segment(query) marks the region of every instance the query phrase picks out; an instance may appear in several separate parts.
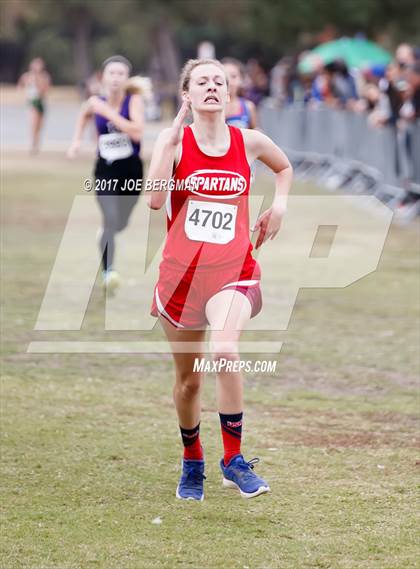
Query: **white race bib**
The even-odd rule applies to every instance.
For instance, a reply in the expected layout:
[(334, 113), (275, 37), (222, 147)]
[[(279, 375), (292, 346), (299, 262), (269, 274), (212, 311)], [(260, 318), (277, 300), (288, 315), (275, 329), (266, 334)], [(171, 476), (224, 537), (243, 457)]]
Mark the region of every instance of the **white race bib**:
[(103, 134), (99, 136), (98, 145), (100, 156), (107, 161), (111, 162), (122, 159), (127, 158), (133, 154), (133, 147), (129, 136), (125, 133), (115, 132), (117, 133)]
[(190, 199), (188, 205), (185, 221), (185, 232), (190, 240), (221, 244), (226, 244), (233, 240), (235, 236), (236, 219), (238, 206), (234, 205), (217, 202), (199, 201)]

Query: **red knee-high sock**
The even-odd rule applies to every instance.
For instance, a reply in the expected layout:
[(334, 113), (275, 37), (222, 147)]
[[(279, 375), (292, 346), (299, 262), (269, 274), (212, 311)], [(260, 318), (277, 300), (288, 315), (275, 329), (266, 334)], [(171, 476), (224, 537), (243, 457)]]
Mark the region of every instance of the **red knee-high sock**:
[(180, 427), (181, 434), (184, 446), (184, 459), (189, 460), (203, 460), (203, 450), (201, 444), (199, 433), (200, 429), (200, 422), (195, 428), (191, 429), (187, 429)]
[(227, 465), (233, 456), (241, 453), (242, 420), (243, 412), (235, 414), (225, 414), (219, 413), (220, 418), (223, 442), (224, 450), (224, 464)]

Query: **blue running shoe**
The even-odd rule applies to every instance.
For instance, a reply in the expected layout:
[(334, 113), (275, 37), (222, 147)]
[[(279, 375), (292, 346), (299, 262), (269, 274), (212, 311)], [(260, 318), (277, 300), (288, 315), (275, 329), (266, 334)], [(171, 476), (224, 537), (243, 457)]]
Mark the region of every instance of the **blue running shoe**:
[(176, 492), (176, 497), (180, 499), (189, 500), (194, 500), (203, 501), (204, 497), (204, 480), (206, 477), (204, 474), (204, 468), (205, 464), (204, 460), (188, 460), (182, 459), (182, 473)]
[(245, 460), (241, 453), (232, 458), (226, 467), (222, 458), (220, 462), (220, 466), (223, 474), (223, 486), (226, 487), (239, 489), (241, 495), (245, 498), (251, 498), (270, 491), (268, 484), (261, 478), (256, 475), (253, 471), (254, 465), (258, 463), (259, 459), (255, 458), (247, 462)]

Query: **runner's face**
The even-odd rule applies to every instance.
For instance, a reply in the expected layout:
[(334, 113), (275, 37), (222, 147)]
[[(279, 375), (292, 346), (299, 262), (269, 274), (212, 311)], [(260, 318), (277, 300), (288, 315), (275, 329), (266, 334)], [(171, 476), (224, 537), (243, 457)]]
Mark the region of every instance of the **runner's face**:
[(211, 64), (205, 64), (194, 68), (191, 74), (188, 92), (183, 95), (191, 104), (192, 109), (199, 112), (202, 111), (219, 112), (225, 109), (225, 106), (228, 99), (228, 93), (226, 77), (222, 69), (215, 65)]
[(226, 73), (228, 78), (229, 84), (229, 92), (231, 96), (235, 96), (238, 92), (239, 88), (241, 87), (242, 81), (240, 71), (236, 65), (229, 63), (224, 65)]
[(43, 60), (39, 58), (36, 58), (31, 62), (29, 67), (32, 72), (39, 72), (43, 71), (44, 67), (44, 65)]
[(115, 62), (107, 64), (103, 72), (102, 79), (104, 86), (111, 91), (117, 92), (123, 89), (129, 77), (129, 72), (127, 66), (123, 63)]

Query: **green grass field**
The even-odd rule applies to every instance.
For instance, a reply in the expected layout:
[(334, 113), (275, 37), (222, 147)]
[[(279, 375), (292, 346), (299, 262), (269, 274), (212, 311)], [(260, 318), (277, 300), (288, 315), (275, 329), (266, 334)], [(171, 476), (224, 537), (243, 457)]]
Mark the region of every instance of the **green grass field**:
[[(218, 464), (222, 449), (214, 391), (214, 375), (207, 376), (203, 394), (202, 438), (207, 458), (206, 500), (202, 503), (179, 502), (175, 498), (182, 449), (172, 397), (173, 368), (170, 355), (28, 354), (28, 342), (55, 335), (33, 330), (74, 194), (82, 194), (80, 179), (90, 173), (90, 163), (86, 158), (71, 164), (58, 155), (47, 154), (35, 159), (19, 154), (3, 156), (2, 204), (3, 244), (2, 281), (2, 569), (172, 569), (176, 568), (211, 569), (408, 569), (418, 567), (415, 502), (419, 459), (416, 445), (418, 433), (419, 316), (418, 223), (408, 228), (391, 227), (377, 271), (345, 289), (301, 289), (288, 331), (277, 335), (284, 342), (275, 376), (245, 376), (244, 454), (248, 459), (259, 455), (258, 472), (268, 480), (273, 493), (247, 501), (234, 492), (222, 488)], [(59, 338), (137, 340), (139, 334), (103, 332), (104, 301), (98, 287), (92, 296), (82, 332), (64, 332)], [(294, 194), (313, 193), (315, 188), (296, 183)], [(266, 193), (268, 185), (264, 179), (257, 184)]]

